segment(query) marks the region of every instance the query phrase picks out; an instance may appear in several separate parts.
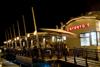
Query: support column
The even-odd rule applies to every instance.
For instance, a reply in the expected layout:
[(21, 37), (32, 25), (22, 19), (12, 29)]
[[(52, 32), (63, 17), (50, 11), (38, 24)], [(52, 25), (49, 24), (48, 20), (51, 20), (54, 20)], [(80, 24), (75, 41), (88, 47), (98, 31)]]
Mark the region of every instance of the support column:
[(20, 48), (22, 48), (22, 45), (20, 36), (20, 32), (18, 20), (17, 19), (17, 24), (18, 28), (19, 38)]
[[(23, 19), (24, 28), (25, 34), (26, 38), (27, 36), (26, 28), (25, 24), (24, 15), (22, 15)], [(28, 49), (29, 47), (28, 40), (26, 40), (27, 46)]]
[(43, 45), (44, 49), (46, 44), (45, 43), (45, 38), (43, 38)]
[(17, 44), (16, 39), (17, 41), (15, 33), (14, 24), (13, 25), (13, 29), (15, 41), (15, 48), (17, 48)]

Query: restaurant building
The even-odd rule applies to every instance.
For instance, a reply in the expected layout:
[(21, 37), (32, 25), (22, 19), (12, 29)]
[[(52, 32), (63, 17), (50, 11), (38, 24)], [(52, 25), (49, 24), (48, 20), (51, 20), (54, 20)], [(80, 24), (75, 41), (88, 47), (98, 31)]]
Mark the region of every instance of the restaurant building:
[(84, 15), (74, 18), (70, 20), (63, 25), (62, 24), (61, 29), (74, 33), (77, 35), (76, 38), (68, 38), (67, 36), (66, 41), (66, 43), (67, 47), (71, 49), (71, 48), (78, 47), (89, 48), (96, 49), (100, 49), (100, 11), (91, 11), (93, 12), (88, 12)]

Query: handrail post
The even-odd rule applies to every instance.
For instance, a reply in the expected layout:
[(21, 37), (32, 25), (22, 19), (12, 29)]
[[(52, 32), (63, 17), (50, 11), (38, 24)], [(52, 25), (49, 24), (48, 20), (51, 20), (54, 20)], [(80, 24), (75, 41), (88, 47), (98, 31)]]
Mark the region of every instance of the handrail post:
[(41, 49), (41, 56), (43, 60), (44, 58), (44, 53), (45, 55), (44, 50)]
[(67, 57), (68, 52), (66, 52), (67, 50), (65, 47), (65, 61), (67, 61), (66, 55)]
[(88, 66), (87, 59), (87, 55), (88, 57), (87, 52), (87, 48), (86, 50), (86, 66)]
[(75, 56), (76, 52), (75, 54), (75, 48), (74, 51), (74, 63), (76, 64), (77, 63), (76, 60)]
[(98, 62), (98, 54), (97, 50), (95, 50), (96, 55), (96, 59)]
[(57, 56), (59, 61), (59, 47), (58, 49), (58, 55)]

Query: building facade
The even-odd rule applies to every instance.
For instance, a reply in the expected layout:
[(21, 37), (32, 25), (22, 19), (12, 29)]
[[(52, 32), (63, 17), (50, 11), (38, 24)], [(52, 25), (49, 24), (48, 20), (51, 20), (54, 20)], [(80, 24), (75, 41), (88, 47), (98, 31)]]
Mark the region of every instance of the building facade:
[(100, 11), (95, 11), (91, 12), (87, 12), (86, 15), (77, 17), (70, 20), (60, 28), (64, 28), (62, 29), (76, 34), (77, 35), (76, 38), (68, 38), (68, 36), (66, 40), (66, 44), (69, 48), (80, 47), (87, 48), (100, 49)]

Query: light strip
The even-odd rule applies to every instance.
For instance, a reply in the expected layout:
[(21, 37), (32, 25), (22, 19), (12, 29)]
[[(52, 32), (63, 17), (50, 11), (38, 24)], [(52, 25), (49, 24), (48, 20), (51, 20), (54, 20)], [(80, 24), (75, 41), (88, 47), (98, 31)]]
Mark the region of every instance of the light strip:
[[(97, 17), (89, 17), (81, 16), (83, 17), (75, 18), (70, 20), (65, 24), (68, 24), (74, 20), (75, 20), (86, 18), (84, 19), (88, 18), (92, 18), (95, 19)], [(61, 28), (65, 26), (64, 24)]]

